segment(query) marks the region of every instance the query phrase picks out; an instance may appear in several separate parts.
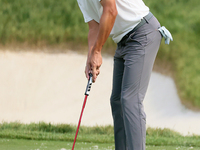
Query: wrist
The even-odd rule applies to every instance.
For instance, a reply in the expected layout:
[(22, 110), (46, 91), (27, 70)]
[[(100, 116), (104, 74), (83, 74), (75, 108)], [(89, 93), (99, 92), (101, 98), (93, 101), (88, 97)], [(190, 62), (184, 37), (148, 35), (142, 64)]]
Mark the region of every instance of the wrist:
[(92, 49), (92, 53), (101, 53), (102, 46), (100, 46), (96, 44), (95, 44), (93, 48)]

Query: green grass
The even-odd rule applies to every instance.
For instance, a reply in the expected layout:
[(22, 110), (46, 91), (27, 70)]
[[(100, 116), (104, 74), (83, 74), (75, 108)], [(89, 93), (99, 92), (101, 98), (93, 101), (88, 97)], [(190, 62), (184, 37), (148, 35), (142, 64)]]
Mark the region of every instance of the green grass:
[[(44, 150), (61, 150), (65, 148), (65, 149), (69, 150), (72, 148), (73, 142), (63, 141), (45, 141), (31, 140), (7, 139), (0, 139), (0, 149), (7, 150)], [(114, 145), (109, 143), (103, 144), (105, 143), (91, 143), (81, 142), (77, 142), (75, 146), (75, 150), (81, 149), (83, 150), (94, 149), (103, 150), (110, 149), (112, 148), (113, 150)]]
[[(9, 139), (2, 139), (4, 138), (0, 139), (0, 149), (7, 150), (65, 150), (71, 150), (73, 142), (63, 141), (41, 141), (35, 140)], [(89, 149), (94, 150), (98, 149), (99, 150), (114, 150), (114, 144), (110, 143), (94, 143), (80, 142), (76, 142), (75, 146), (75, 150), (87, 150)], [(151, 146), (149, 145), (145, 147), (148, 150), (200, 150), (200, 148), (198, 147), (194, 147), (188, 146), (190, 147), (180, 146)]]
[(200, 30), (199, 26), (200, 22), (199, 20), (200, 6), (198, 0), (191, 0), (193, 1), (185, 0), (175, 0), (171, 1), (165, 0), (160, 1), (156, 0), (149, 1), (145, 0), (147, 4), (151, 9), (151, 10), (156, 16), (162, 25), (166, 26), (171, 32), (173, 36), (174, 40), (169, 46), (164, 45), (163, 41), (157, 58), (162, 61), (165, 61), (172, 64), (174, 73), (174, 77), (177, 85), (179, 94), (184, 103), (188, 103), (193, 106), (196, 106), (200, 108), (200, 85), (199, 87), (200, 79), (200, 66), (199, 68), (200, 60), (200, 44), (198, 40), (200, 36)]
[[(8, 123), (5, 122), (0, 124), (0, 138), (3, 139), (19, 139), (28, 140), (51, 141), (65, 141), (71, 143), (73, 143), (74, 138), (76, 130), (76, 126), (72, 125), (64, 124), (59, 124), (55, 125), (48, 123), (41, 122), (39, 123), (23, 124), (18, 122)], [(147, 131), (147, 135), (146, 144), (151, 147), (154, 146), (168, 146), (181, 147), (179, 146), (188, 147), (200, 147), (200, 136), (182, 136), (178, 133), (170, 130), (168, 129), (156, 129), (148, 128)], [(97, 126), (91, 127), (81, 126), (77, 140), (77, 142), (90, 143), (96, 143), (103, 144), (107, 145), (107, 144), (111, 146), (114, 142), (113, 127), (111, 126)]]
[(25, 42), (37, 44), (39, 42), (43, 41), (49, 44), (53, 44), (57, 43), (58, 44), (63, 42), (76, 40), (77, 41), (82, 41), (86, 42), (86, 38), (87, 26), (81, 24), (83, 21), (82, 15), (75, 0), (57, 0), (59, 1), (51, 0), (19, 0), (15, 1), (11, 0), (0, 0), (0, 21), (1, 19), (0, 28), (0, 39), (1, 43), (8, 43), (14, 41), (21, 42)]
[[(67, 43), (71, 43), (76, 46), (83, 46), (87, 45), (87, 40), (88, 26), (84, 22), (83, 17), (79, 8), (76, 0), (57, 0), (59, 1), (51, 0), (16, 0), (18, 1), (10, 0), (0, 0), (0, 44), (7, 45), (14, 43), (20, 44), (24, 43), (28, 43), (28, 45), (37, 45), (39, 46), (43, 44), (50, 45), (56, 45), (58, 46)], [(200, 109), (200, 85), (199, 87), (200, 79), (200, 66), (199, 68), (200, 60), (200, 43), (198, 42), (200, 37), (200, 27), (199, 29), (200, 19), (199, 15), (200, 9), (199, 0), (175, 0), (171, 1), (165, 0), (160, 1), (158, 0), (144, 0), (154, 14), (158, 19), (162, 25), (166, 26), (172, 33), (174, 40), (169, 46), (165, 45), (163, 40), (157, 59), (157, 62), (167, 62), (167, 64), (171, 64), (174, 77), (178, 90), (180, 96), (183, 102), (198, 108)], [(105, 53), (113, 54), (115, 49), (113, 43), (110, 38), (106, 44), (104, 50)], [(165, 66), (161, 65), (164, 70)]]

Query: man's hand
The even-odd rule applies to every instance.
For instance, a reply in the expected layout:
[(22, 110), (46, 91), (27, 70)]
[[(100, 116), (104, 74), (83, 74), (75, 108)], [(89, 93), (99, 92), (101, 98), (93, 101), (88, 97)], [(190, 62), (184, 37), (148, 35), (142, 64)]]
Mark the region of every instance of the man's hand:
[(89, 79), (89, 73), (92, 73), (93, 75), (93, 82), (95, 82), (97, 77), (100, 73), (100, 67), (102, 63), (102, 57), (100, 52), (96, 51), (95, 51), (89, 56), (88, 57), (88, 58), (85, 70), (86, 77)]

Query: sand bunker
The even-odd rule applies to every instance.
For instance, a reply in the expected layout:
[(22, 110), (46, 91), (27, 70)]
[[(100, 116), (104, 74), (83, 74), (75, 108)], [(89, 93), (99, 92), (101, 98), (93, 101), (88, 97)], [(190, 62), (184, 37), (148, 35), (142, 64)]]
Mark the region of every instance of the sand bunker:
[[(84, 74), (86, 55), (82, 55), (71, 52), (64, 54), (54, 54), (26, 52), (17, 53), (6, 51), (0, 51), (0, 121), (19, 121), (25, 123), (44, 121), (54, 123), (68, 123), (77, 124), (82, 106), (87, 81)], [(191, 134), (200, 134), (200, 114), (187, 109), (181, 105), (179, 98), (177, 94), (175, 85), (172, 79), (157, 73), (153, 73), (150, 82), (147, 94), (144, 101), (145, 109), (147, 116), (147, 126), (153, 127), (170, 128), (179, 132), (184, 135)], [(100, 75), (98, 78), (96, 83), (92, 85), (92, 89), (86, 105), (82, 120), (82, 125), (86, 125), (90, 126), (97, 125), (104, 125), (113, 124), (112, 119), (109, 99), (111, 92), (113, 59), (109, 57), (104, 57)]]

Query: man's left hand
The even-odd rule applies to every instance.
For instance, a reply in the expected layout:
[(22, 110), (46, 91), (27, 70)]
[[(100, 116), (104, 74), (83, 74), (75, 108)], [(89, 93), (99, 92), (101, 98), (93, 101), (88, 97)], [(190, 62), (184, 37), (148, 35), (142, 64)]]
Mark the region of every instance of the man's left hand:
[(93, 82), (95, 82), (97, 77), (100, 73), (100, 68), (102, 63), (102, 59), (101, 52), (97, 51), (93, 51), (89, 57), (88, 56), (87, 64), (86, 68), (87, 68), (85, 71), (86, 75), (89, 75), (87, 74), (92, 73), (93, 77)]

